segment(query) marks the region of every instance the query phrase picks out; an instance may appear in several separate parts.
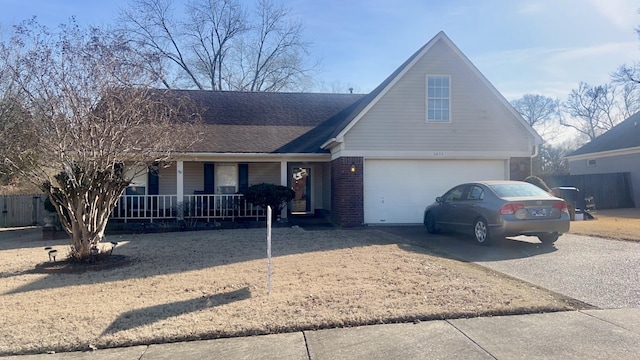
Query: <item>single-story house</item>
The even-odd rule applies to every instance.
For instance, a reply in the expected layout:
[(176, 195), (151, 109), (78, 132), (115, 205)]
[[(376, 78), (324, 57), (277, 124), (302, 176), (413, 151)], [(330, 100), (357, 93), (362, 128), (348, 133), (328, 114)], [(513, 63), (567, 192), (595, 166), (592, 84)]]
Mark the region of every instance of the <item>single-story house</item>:
[[(173, 211), (163, 212), (158, 210), (171, 208), (182, 198), (196, 216), (207, 219), (228, 216), (261, 216), (248, 204), (244, 204), (236, 193), (251, 185), (264, 182), (284, 185), (294, 189), (297, 195), (280, 216), (285, 217), (322, 213), (338, 225), (345, 227), (382, 224), (415, 224), (423, 222), (423, 208), (451, 187), (461, 182), (485, 179), (523, 179), (531, 173), (531, 159), (542, 139), (445, 34), (440, 32), (414, 54), (369, 94), (274, 93), (176, 90), (205, 106), (202, 116), (206, 128), (203, 140), (194, 145), (192, 151), (182, 153), (175, 162), (159, 167), (158, 171), (136, 179), (125, 195), (130, 208), (133, 204), (149, 207), (136, 212), (128, 211), (122, 206), (114, 211), (113, 218), (158, 218), (176, 216)], [(146, 197), (147, 201), (136, 200), (135, 196)]]
[(566, 156), (568, 162), (570, 175), (584, 175), (628, 172), (630, 176), (634, 203), (636, 207), (640, 207), (640, 111), (583, 146)]

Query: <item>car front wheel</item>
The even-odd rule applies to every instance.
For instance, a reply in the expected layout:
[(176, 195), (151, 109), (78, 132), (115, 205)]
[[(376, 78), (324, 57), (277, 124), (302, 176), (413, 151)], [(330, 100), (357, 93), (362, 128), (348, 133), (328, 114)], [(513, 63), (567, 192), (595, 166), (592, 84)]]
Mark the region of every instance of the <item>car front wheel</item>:
[(481, 245), (490, 245), (491, 241), (490, 231), (485, 220), (481, 219), (477, 219), (474, 224), (474, 234), (476, 242)]
[(539, 239), (542, 243), (551, 244), (553, 243), (559, 238), (560, 234), (556, 233), (550, 233), (546, 234), (542, 234), (538, 236)]
[(424, 223), (428, 233), (433, 234), (439, 233), (439, 229), (437, 227), (435, 217), (432, 212), (428, 212), (425, 216)]

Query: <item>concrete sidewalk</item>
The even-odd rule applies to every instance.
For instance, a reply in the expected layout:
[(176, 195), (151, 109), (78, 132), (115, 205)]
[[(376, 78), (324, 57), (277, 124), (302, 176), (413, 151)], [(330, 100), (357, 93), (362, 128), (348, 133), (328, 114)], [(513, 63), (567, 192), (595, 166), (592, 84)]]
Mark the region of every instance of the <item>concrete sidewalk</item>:
[(14, 356), (5, 359), (35, 360), (84, 359), (100, 360), (211, 359), (416, 359), (536, 359), (638, 359), (640, 352), (640, 308), (608, 310), (589, 310), (570, 312), (431, 321), (414, 324), (390, 324), (259, 336), (108, 349), (85, 352)]

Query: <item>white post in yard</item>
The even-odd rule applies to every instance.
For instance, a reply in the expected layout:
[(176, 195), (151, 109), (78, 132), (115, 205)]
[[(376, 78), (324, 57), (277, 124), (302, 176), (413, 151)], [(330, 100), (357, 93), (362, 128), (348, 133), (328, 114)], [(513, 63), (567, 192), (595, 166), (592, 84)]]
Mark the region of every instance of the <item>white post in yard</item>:
[(267, 209), (267, 247), (268, 269), (267, 273), (268, 277), (268, 294), (270, 297), (271, 289), (271, 276), (272, 272), (271, 257), (271, 226), (272, 214), (272, 210), (270, 206), (268, 206)]
[(176, 182), (176, 188), (177, 200), (176, 198), (178, 212), (177, 215), (180, 221), (183, 217), (184, 192), (184, 161), (180, 160), (176, 162), (177, 173)]
[[(288, 187), (288, 165), (287, 161), (281, 161), (280, 170), (281, 168), (281, 185), (286, 187), (287, 185)], [(285, 205), (282, 210), (280, 216), (280, 218), (282, 222), (288, 222), (287, 215), (288, 204), (285, 204)]]

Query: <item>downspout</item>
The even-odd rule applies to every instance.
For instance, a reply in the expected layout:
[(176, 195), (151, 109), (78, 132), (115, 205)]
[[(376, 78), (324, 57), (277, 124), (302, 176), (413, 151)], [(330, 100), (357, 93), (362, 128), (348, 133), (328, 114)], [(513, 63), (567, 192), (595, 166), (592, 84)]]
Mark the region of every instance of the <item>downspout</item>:
[(534, 143), (533, 151), (533, 155), (532, 153), (531, 158), (534, 158), (538, 156), (539, 152), (539, 146), (535, 144)]
[(539, 145), (535, 144), (534, 143), (533, 150), (533, 154), (531, 155), (530, 168), (529, 174), (532, 175), (533, 175), (533, 159), (538, 156), (539, 152)]

